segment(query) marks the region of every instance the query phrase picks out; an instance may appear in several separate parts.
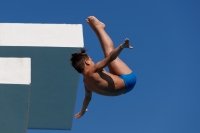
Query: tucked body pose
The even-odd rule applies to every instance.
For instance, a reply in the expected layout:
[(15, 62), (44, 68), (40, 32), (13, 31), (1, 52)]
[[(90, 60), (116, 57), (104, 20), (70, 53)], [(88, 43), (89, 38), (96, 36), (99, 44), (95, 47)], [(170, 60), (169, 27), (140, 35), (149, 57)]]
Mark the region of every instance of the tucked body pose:
[[(85, 88), (85, 99), (84, 99), (81, 111), (74, 116), (77, 118), (81, 118), (79, 117), (83, 116), (87, 109), (88, 104), (91, 100), (92, 94), (92, 92), (94, 92), (101, 95), (110, 96), (116, 96), (127, 93), (128, 92), (132, 90), (136, 83), (136, 77), (134, 73), (132, 71), (118, 56), (123, 49), (127, 48), (131, 49), (134, 48), (129, 45), (129, 39), (125, 39), (125, 41), (116, 48), (114, 50), (114, 45), (111, 39), (108, 35), (105, 30), (105, 24), (99, 21), (96, 17), (92, 16), (89, 16), (86, 20), (87, 22), (96, 34), (100, 42), (105, 58), (101, 61), (95, 64), (92, 60), (92, 58), (85, 53), (87, 52), (83, 49), (82, 48), (81, 53), (76, 53), (72, 54), (71, 61), (72, 66), (80, 73), (83, 74), (84, 79), (83, 80)], [(103, 68), (107, 66), (108, 66), (109, 70), (109, 72), (108, 72)]]

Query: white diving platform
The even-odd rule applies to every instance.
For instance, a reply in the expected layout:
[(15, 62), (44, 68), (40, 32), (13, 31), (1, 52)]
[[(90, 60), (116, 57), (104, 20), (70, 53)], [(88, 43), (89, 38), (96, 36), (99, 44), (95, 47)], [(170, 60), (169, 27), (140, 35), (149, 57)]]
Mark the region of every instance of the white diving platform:
[[(84, 47), (82, 25), (80, 24), (43, 24), (21, 23), (0, 23), (0, 106), (8, 108), (0, 108), (0, 118), (0, 133), (3, 125), (5, 130), (1, 132), (9, 131), (9, 128), (19, 127), (19, 123), (21, 123), (21, 128), (17, 130), (21, 133), (26, 133), (26, 129), (47, 129), (70, 130), (72, 127), (72, 122), (74, 115), (75, 102), (78, 85), (79, 75), (70, 64), (70, 58), (72, 53), (81, 51), (79, 49)], [(5, 126), (3, 124), (5, 119), (9, 120), (9, 126)], [(16, 117), (16, 114), (21, 112), (21, 117)], [(19, 110), (15, 114), (14, 109)], [(21, 95), (18, 98), (17, 95)]]

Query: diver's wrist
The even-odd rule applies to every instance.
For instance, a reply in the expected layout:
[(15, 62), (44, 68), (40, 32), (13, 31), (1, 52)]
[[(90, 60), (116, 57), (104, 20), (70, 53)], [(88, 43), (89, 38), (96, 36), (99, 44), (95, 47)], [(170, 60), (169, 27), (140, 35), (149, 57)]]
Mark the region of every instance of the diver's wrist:
[(120, 46), (121, 50), (122, 49), (124, 48), (122, 43)]

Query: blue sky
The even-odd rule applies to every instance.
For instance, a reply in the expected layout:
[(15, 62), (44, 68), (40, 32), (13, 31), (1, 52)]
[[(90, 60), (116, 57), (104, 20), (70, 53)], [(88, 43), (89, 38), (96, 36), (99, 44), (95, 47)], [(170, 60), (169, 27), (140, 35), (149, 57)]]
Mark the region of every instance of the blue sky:
[[(111, 1), (103, 0), (99, 1), (89, 0), (84, 1), (80, 0), (36, 0), (32, 1), (24, 0), (0, 0), (0, 22), (33, 23), (52, 23), (83, 24), (84, 39), (84, 43), (89, 55), (97, 62), (103, 59), (103, 54), (96, 36), (85, 21), (86, 17), (93, 14), (106, 24), (106, 30), (113, 40), (117, 47), (127, 36), (130, 40), (130, 44), (134, 47), (134, 51), (125, 49), (120, 55), (120, 58), (129, 65), (132, 70), (136, 73), (138, 79), (135, 88), (130, 93), (116, 97), (109, 97), (93, 94), (93, 98), (89, 106), (89, 111), (80, 119), (74, 119), (72, 130), (68, 131), (29, 130), (28, 133), (65, 133), (69, 132), (74, 133), (108, 133), (112, 132), (119, 133), (180, 133), (196, 133), (200, 132), (200, 96), (200, 87), (199, 83), (200, 77), (200, 44), (200, 7), (199, 9), (200, 2), (196, 0), (192, 1), (186, 0), (140, 0), (136, 1), (130, 0), (123, 0)], [(81, 109), (82, 101), (84, 97), (84, 90), (81, 76), (79, 83), (76, 102), (75, 113)]]

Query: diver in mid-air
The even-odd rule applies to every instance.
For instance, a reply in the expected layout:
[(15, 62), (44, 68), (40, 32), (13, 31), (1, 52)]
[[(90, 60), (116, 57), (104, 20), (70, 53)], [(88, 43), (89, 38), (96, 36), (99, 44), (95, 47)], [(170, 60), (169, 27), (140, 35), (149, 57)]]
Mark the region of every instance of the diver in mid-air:
[[(80, 118), (87, 111), (87, 107), (90, 101), (92, 96), (92, 92), (94, 92), (101, 95), (110, 96), (116, 96), (127, 93), (133, 89), (136, 83), (136, 77), (134, 73), (132, 71), (118, 56), (123, 49), (127, 48), (131, 49), (134, 48), (129, 45), (129, 39), (125, 39), (125, 41), (116, 48), (114, 50), (114, 45), (111, 39), (106, 32), (104, 28), (105, 28), (105, 24), (99, 21), (96, 17), (92, 16), (89, 16), (86, 20), (90, 26), (96, 34), (101, 44), (102, 49), (104, 53), (105, 58), (101, 61), (95, 64), (92, 60), (92, 58), (88, 55), (84, 49), (82, 49), (80, 53), (76, 53), (72, 54), (71, 61), (70, 59), (72, 65), (79, 73), (83, 74), (83, 80), (85, 88), (85, 99), (84, 99), (81, 111), (75, 115), (76, 118)], [(108, 72), (103, 68), (107, 66), (108, 66), (109, 70), (109, 72)]]

